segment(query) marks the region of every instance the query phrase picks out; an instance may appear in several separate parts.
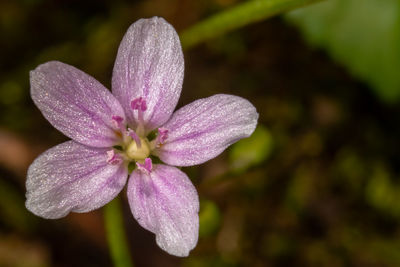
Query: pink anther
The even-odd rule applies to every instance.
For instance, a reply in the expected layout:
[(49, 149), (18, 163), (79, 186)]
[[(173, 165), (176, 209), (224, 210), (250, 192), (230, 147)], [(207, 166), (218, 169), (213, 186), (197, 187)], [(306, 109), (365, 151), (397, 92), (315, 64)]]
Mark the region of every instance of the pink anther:
[(140, 170), (148, 174), (150, 174), (150, 173), (152, 169), (152, 160), (150, 158), (146, 158), (144, 164), (142, 164), (138, 162), (136, 164), (139, 170)]
[(131, 101), (131, 108), (134, 110), (144, 111), (148, 109), (147, 108), (146, 100), (141, 97), (137, 98)]
[(142, 124), (144, 123), (143, 112), (147, 110), (147, 106), (146, 101), (144, 98), (140, 97), (138, 98), (134, 98), (136, 99), (132, 100), (130, 105), (133, 110), (138, 110), (138, 120), (140, 124)]
[(123, 122), (123, 118), (119, 116), (115, 115), (113, 116), (112, 117), (112, 122), (115, 128), (116, 128), (120, 130), (122, 130), (123, 127), (122, 122)]
[(107, 151), (107, 163), (113, 165), (119, 165), (123, 160), (120, 154), (115, 153), (115, 152), (112, 148), (112, 150)]
[(165, 142), (168, 137), (168, 131), (169, 133), (168, 129), (162, 128), (163, 127), (159, 128), (158, 129), (158, 134), (156, 139), (156, 143), (158, 147), (159, 146), (165, 143)]

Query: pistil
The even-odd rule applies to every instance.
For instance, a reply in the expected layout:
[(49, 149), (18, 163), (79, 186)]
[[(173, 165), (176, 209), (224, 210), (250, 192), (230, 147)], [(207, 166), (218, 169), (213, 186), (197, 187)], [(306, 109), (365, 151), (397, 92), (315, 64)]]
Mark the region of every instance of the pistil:
[(130, 144), (126, 148), (125, 152), (128, 158), (133, 159), (131, 160), (141, 161), (145, 160), (150, 154), (151, 151), (150, 148), (147, 138), (140, 138), (140, 145), (141, 143), (140, 147), (135, 140), (132, 140)]

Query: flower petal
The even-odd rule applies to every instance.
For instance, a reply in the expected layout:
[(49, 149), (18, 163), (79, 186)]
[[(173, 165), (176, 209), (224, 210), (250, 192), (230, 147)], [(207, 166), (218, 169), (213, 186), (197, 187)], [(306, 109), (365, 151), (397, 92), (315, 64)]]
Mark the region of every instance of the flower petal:
[(27, 199), (26, 204), (27, 209), (40, 217), (54, 219), (66, 216), (70, 211), (77, 212), (87, 212), (98, 208), (104, 205), (110, 201), (121, 191), (125, 184), (128, 175), (126, 166), (122, 164), (117, 165), (107, 164), (107, 151), (103, 148), (93, 148), (85, 146), (74, 141), (67, 141), (48, 150), (38, 157), (28, 169), (26, 185), (27, 191), (26, 195)]
[(39, 66), (30, 73), (31, 91), (31, 95), (33, 100), (44, 116), (53, 126), (75, 141), (88, 145), (96, 147), (108, 147), (116, 144), (118, 140), (114, 130), (118, 130), (113, 121), (113, 117), (125, 118), (123, 110), (117, 99), (105, 87), (92, 77), (72, 66), (56, 61), (52, 61)]
[(174, 167), (161, 164), (156, 164), (150, 173), (137, 169), (132, 173), (128, 183), (128, 198), (132, 213), (141, 226), (150, 231), (156, 234), (156, 242), (162, 249), (173, 255), (182, 257), (188, 255), (190, 250), (194, 248), (198, 240), (199, 220), (198, 216), (199, 208), (199, 202), (197, 193), (195, 188), (185, 173)]
[(184, 73), (184, 60), (179, 38), (173, 27), (161, 18), (154, 17), (150, 19), (142, 19), (132, 24), (126, 33), (120, 45), (114, 67), (112, 83), (112, 91), (124, 108), (128, 120), (132, 127), (137, 127), (139, 119), (137, 112), (131, 108), (131, 101), (137, 100), (141, 97), (145, 102), (147, 108), (143, 115), (145, 129), (147, 133), (166, 122), (170, 117), (175, 107), (180, 96)]
[(155, 155), (159, 156), (162, 161), (168, 164), (178, 166), (187, 166), (200, 164), (215, 157), (225, 150), (227, 147), (240, 139), (250, 136), (253, 132), (256, 126), (258, 118), (258, 114), (254, 106), (249, 101), (237, 96), (221, 94), (198, 100), (183, 107), (174, 113), (172, 117), (163, 127), (168, 130), (168, 137), (161, 146), (154, 151)]

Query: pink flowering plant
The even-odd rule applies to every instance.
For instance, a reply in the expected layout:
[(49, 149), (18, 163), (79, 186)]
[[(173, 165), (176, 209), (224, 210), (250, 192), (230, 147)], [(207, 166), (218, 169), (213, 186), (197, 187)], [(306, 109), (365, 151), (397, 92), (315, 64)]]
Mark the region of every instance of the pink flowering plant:
[[(258, 115), (253, 105), (243, 98), (231, 95), (219, 94), (190, 103), (174, 112), (181, 92), (184, 73), (184, 60), (179, 38), (174, 28), (163, 19), (154, 17), (150, 19), (141, 19), (130, 26), (120, 45), (113, 71), (111, 92), (89, 75), (69, 65), (55, 61), (42, 64), (30, 73), (31, 97), (44, 116), (52, 125), (72, 140), (58, 145), (41, 154), (30, 166), (27, 175), (26, 207), (35, 214), (44, 218), (53, 219), (64, 217), (70, 212), (86, 212), (102, 207), (118, 195), (127, 183), (127, 195), (132, 214), (141, 226), (155, 234), (157, 244), (168, 253), (178, 256), (187, 256), (197, 243), (199, 224), (199, 199), (195, 188), (186, 174), (176, 167), (197, 165), (214, 158), (239, 139), (250, 136), (256, 127)], [(157, 157), (165, 164), (152, 164), (153, 157)], [(135, 169), (130, 171), (132, 164)]]

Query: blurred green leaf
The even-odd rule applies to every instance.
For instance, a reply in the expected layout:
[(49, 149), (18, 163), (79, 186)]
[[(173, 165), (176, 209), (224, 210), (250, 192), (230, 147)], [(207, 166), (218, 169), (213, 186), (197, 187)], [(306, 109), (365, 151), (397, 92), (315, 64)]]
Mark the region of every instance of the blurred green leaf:
[(233, 145), (230, 151), (229, 157), (231, 169), (234, 171), (244, 171), (250, 167), (258, 164), (262, 162), (269, 157), (272, 151), (273, 145), (273, 139), (270, 133), (266, 127), (259, 125), (254, 132), (250, 137), (242, 140)]
[(273, 16), (279, 14), (307, 5), (312, 4), (323, 0), (248, 0), (250, 1), (245, 1), (230, 8), (222, 11), (204, 20), (199, 22), (181, 33), (180, 36), (183, 49), (188, 49), (208, 39), (210, 39), (222, 34), (258, 21), (264, 20)]
[(307, 40), (312, 44), (327, 50), (333, 58), (347, 67), (353, 75), (367, 82), (380, 97), (387, 102), (394, 102), (400, 100), (400, 0), (332, 0), (292, 12), (288, 16), (289, 20), (295, 23), (300, 29)]
[(209, 200), (202, 200), (200, 205), (201, 209), (199, 213), (199, 219), (200, 223), (199, 236), (202, 237), (209, 236), (215, 233), (218, 229), (220, 225), (221, 218), (220, 217), (220, 212), (216, 204), (213, 202)]

